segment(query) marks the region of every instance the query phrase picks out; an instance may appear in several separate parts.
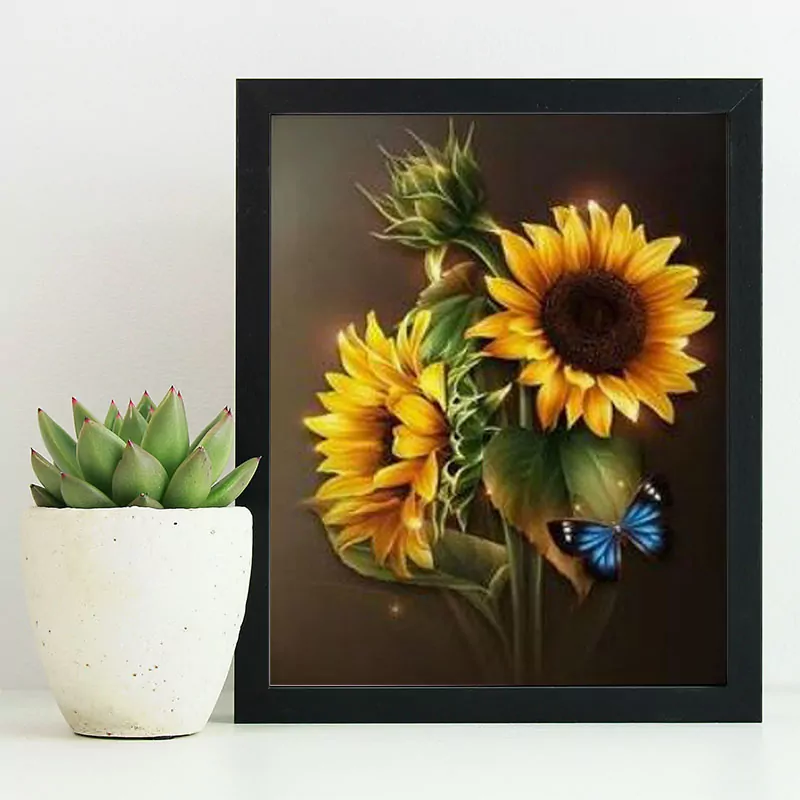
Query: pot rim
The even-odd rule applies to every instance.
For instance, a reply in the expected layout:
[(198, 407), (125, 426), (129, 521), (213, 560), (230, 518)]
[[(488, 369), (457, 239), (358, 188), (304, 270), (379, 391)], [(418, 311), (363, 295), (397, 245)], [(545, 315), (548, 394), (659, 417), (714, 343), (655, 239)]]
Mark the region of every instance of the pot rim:
[(131, 515), (143, 517), (158, 516), (169, 516), (200, 515), (235, 514), (252, 516), (250, 510), (244, 506), (155, 509), (145, 507), (133, 506), (102, 508), (90, 508), (86, 509), (69, 507), (59, 508), (29, 506), (24, 509), (23, 514), (28, 516), (81, 515), (93, 516), (95, 515), (114, 516)]

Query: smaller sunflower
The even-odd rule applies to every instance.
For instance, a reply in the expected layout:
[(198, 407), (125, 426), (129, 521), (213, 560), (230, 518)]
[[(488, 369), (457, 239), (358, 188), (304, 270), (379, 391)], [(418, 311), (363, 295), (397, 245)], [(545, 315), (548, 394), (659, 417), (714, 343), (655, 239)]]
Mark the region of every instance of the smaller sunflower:
[(314, 496), (324, 524), (339, 528), (334, 545), (340, 550), (369, 539), (377, 563), (387, 564), (397, 576), (409, 577), (407, 558), (421, 568), (433, 568), (430, 536), (426, 518), (427, 507), (436, 497), (439, 479), (439, 455), (449, 443), (446, 409), (444, 363), (422, 364), (420, 348), (430, 323), (430, 312), (422, 311), (400, 323), (396, 337), (386, 336), (372, 311), (368, 316), (363, 339), (352, 325), (338, 335), (339, 355), (344, 371), (325, 375), (332, 390), (317, 395), (328, 414), (306, 418), (304, 424), (323, 439), (315, 448), (324, 458), (317, 471), (334, 475), (321, 485)]
[(522, 224), (528, 239), (506, 230), (499, 231), (505, 259), (514, 280), (486, 277), (488, 292), (505, 309), (478, 322), (466, 335), (491, 339), (483, 351), (489, 356), (523, 362), (519, 378), (522, 384), (539, 387), (536, 400), (538, 419), (545, 430), (553, 429), (564, 411), (569, 428), (581, 417), (596, 435), (609, 437), (614, 409), (635, 422), (644, 403), (669, 424), (674, 421), (674, 407), (669, 395), (697, 390), (690, 375), (705, 365), (685, 352), (690, 335), (707, 326), (715, 315), (706, 309), (706, 300), (689, 297), (698, 285), (699, 270), (692, 266), (667, 263), (681, 241), (677, 236), (648, 241), (642, 224), (635, 228), (628, 206), (621, 205), (612, 219), (600, 205), (589, 202), (589, 226), (574, 206), (553, 208), (556, 226)]

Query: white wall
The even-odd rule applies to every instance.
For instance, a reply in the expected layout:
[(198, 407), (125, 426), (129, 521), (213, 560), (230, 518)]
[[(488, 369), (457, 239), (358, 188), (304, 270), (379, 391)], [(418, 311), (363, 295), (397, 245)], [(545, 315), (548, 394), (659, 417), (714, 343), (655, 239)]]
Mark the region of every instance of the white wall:
[(256, 2), (44, 2), (3, 0), (0, 6), (0, 370), (0, 431), (0, 688), (43, 686), (44, 681), (27, 628), (18, 567), (17, 514), (29, 501), (29, 446), (38, 444), (34, 410), (40, 405), (68, 424), (70, 394), (100, 411), (113, 395), (120, 402), (145, 387), (160, 395), (174, 381), (185, 393), (194, 426), (233, 398), (235, 78), (296, 76), (765, 77), (765, 462), (765, 681), (774, 684), (798, 683), (800, 671), (796, 605), (800, 541), (795, 483), (800, 467), (798, 358), (795, 348), (799, 260), (795, 238), (800, 178), (797, 11), (780, 1), (676, 0), (664, 5), (633, 0), (578, 5), (508, 0), (479, 3), (452, 0)]

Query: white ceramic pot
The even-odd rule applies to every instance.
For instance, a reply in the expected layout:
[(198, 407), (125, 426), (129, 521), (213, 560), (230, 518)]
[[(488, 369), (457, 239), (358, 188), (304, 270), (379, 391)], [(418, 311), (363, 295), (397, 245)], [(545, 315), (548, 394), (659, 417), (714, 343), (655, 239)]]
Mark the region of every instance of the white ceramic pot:
[(24, 513), (22, 528), (22, 559), (28, 606), (37, 646), (51, 687), (63, 715), (75, 732), (89, 736), (143, 738), (180, 736), (200, 731), (208, 720), (226, 678), (243, 617), (251, 569), (252, 516), (244, 507), (162, 510), (129, 507), (109, 509), (65, 509), (31, 508)]

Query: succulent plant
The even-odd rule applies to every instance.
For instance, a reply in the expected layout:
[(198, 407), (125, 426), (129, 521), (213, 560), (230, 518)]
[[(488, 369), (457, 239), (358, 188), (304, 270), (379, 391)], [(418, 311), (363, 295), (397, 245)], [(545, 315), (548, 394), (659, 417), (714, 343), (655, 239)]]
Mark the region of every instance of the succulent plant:
[(172, 387), (156, 407), (146, 391), (137, 405), (131, 400), (123, 418), (113, 400), (102, 423), (76, 399), (71, 399), (76, 440), (42, 410), (37, 410), (41, 435), (53, 462), (31, 449), (32, 469), (40, 482), (30, 486), (35, 505), (42, 507), (104, 508), (124, 506), (171, 508), (223, 507), (233, 502), (247, 486), (256, 471), (260, 458), (252, 458), (221, 477), (233, 446), (233, 417), (226, 407), (190, 442), (184, 403), (181, 394)]

